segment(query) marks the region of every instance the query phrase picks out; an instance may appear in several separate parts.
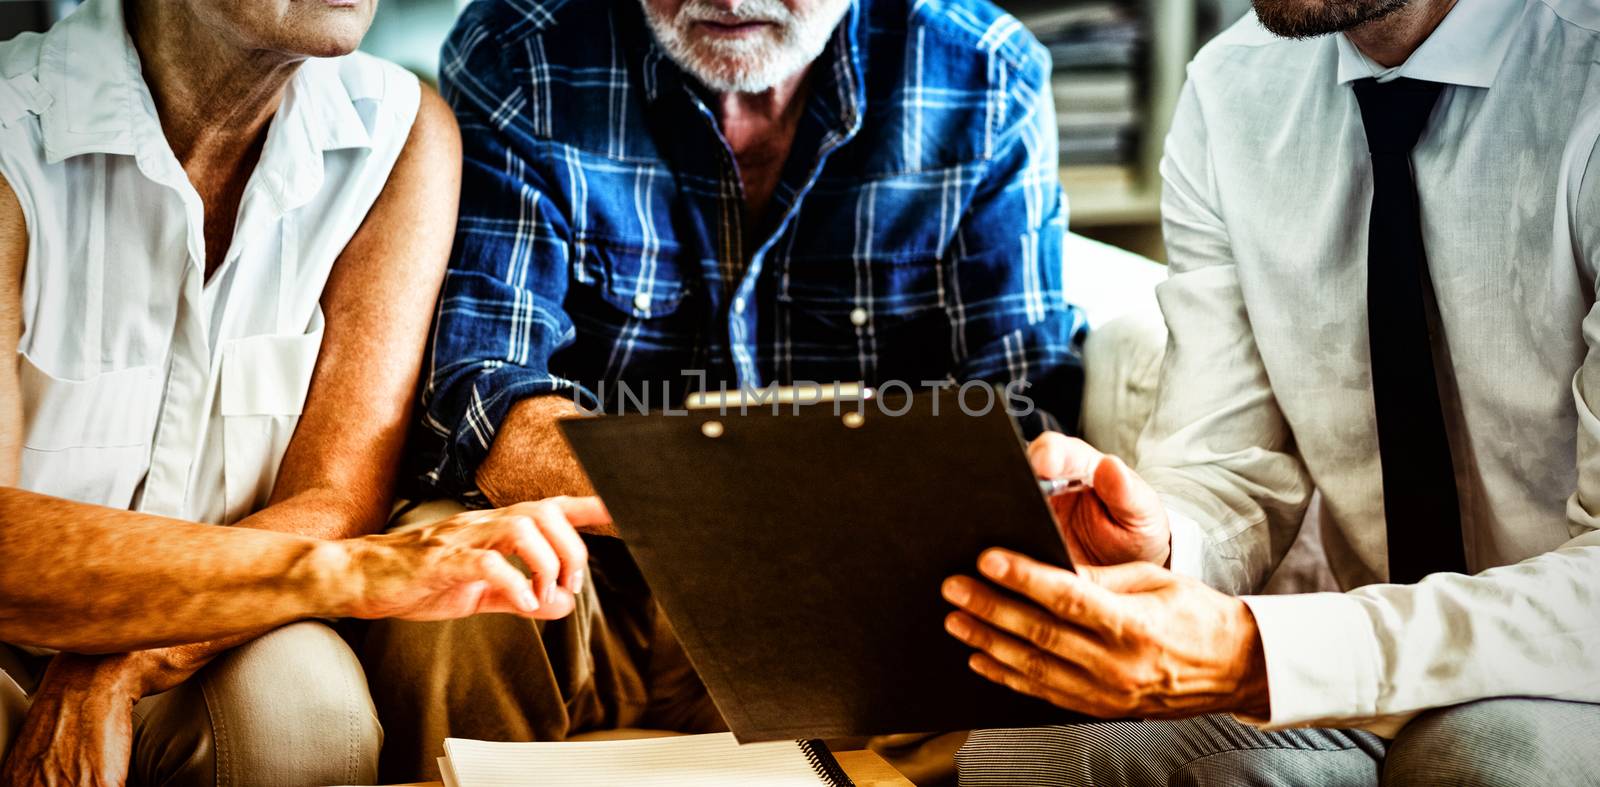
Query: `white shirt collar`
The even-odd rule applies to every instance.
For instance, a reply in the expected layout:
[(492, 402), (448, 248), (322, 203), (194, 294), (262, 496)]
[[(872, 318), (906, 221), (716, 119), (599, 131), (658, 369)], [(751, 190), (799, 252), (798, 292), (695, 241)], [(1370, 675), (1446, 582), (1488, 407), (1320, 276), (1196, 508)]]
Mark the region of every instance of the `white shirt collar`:
[[(46, 33), (40, 60), (40, 86), (50, 100), (50, 107), (41, 117), (48, 160), (56, 162), (75, 155), (99, 152), (134, 155), (144, 159), (155, 150), (169, 150), (140, 68), (138, 53), (126, 31), (122, 0), (89, 0)], [(292, 79), (274, 122), (294, 129), (293, 136), (307, 147), (288, 145), (295, 154), (347, 148), (370, 148), (372, 143), (352, 98), (331, 61), (307, 60)]]
[(1386, 68), (1372, 61), (1342, 34), (1337, 35), (1339, 85), (1370, 76), (1384, 82), (1403, 77), (1452, 85), (1487, 88), (1493, 84), (1517, 28), (1516, 20), (1526, 9), (1526, 0), (1459, 0), (1434, 31), (1405, 62), (1396, 67)]

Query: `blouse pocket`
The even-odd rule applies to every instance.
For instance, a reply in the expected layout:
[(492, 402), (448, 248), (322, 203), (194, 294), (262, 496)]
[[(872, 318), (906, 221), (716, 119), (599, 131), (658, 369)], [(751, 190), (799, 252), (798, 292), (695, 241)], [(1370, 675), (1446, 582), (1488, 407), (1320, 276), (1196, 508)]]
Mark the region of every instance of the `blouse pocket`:
[(224, 450), (224, 522), (230, 524), (267, 505), (281, 462), (300, 419), (324, 334), (323, 314), (318, 308), (309, 331), (296, 335), (260, 335), (231, 340), (222, 349), (220, 397)]
[(161, 379), (157, 366), (141, 366), (106, 372), (84, 380), (69, 380), (50, 375), (23, 353), (19, 367), (19, 379), (23, 403), (24, 433), (20, 480), (22, 488), (80, 502), (125, 509), (131, 505), (134, 492), (148, 471), (150, 447), (159, 406)]

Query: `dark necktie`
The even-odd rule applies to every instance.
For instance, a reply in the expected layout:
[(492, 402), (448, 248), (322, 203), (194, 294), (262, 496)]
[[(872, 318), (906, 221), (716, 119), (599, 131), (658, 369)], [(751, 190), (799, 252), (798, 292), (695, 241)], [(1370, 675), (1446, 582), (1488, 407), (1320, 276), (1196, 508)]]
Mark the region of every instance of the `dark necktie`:
[(1374, 188), (1370, 219), (1367, 290), (1372, 376), (1387, 527), (1390, 582), (1412, 583), (1433, 572), (1466, 572), (1457, 489), (1432, 356), (1426, 304), (1427, 260), (1421, 232), (1418, 196), (1409, 159), (1442, 89), (1441, 84), (1401, 79), (1382, 84), (1368, 78), (1354, 84), (1370, 151)]

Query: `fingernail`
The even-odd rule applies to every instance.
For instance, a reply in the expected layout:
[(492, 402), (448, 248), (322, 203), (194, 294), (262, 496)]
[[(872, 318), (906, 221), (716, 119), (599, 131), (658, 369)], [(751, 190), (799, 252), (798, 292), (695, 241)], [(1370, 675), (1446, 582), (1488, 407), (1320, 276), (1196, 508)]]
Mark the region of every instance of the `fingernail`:
[(540, 603), (532, 591), (530, 587), (524, 587), (518, 595), (520, 600), (520, 605), (525, 611), (532, 612), (540, 609)]
[(543, 602), (547, 603), (553, 600), (553, 596), (555, 589), (555, 582), (552, 580), (543, 586), (540, 596)]
[(943, 596), (948, 600), (959, 605), (964, 605), (969, 601), (971, 594), (965, 583), (957, 579), (952, 578), (946, 580), (942, 586)]
[(584, 578), (584, 573), (582, 569), (577, 569), (572, 572), (570, 579), (571, 586), (570, 590), (575, 594), (579, 592), (583, 586)]
[(968, 639), (971, 633), (970, 627), (960, 616), (954, 615), (948, 615), (945, 619), (945, 627), (948, 632), (958, 638), (964, 641)]
[(980, 559), (979, 564), (980, 571), (993, 578), (999, 578), (1007, 572), (1009, 565), (1007, 558), (995, 551), (986, 552)]

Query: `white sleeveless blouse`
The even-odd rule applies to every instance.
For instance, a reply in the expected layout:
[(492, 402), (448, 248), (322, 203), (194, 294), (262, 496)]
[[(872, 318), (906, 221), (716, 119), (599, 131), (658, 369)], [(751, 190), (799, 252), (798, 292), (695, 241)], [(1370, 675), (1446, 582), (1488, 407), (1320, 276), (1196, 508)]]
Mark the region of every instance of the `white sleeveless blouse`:
[(25, 423), (20, 485), (27, 489), (74, 500), (204, 522), (231, 523), (264, 506), (302, 408), (322, 339), (321, 293), (332, 266), (380, 193), (411, 129), (420, 97), (417, 79), (398, 67), (364, 54), (306, 61), (289, 84), (243, 197), (230, 249), (209, 282), (205, 277), (203, 206), (164, 137), (123, 20), (122, 0), (90, 0), (44, 35), (27, 34), (0, 45), (0, 171), (20, 199), (30, 239), (24, 281), (20, 369)]

